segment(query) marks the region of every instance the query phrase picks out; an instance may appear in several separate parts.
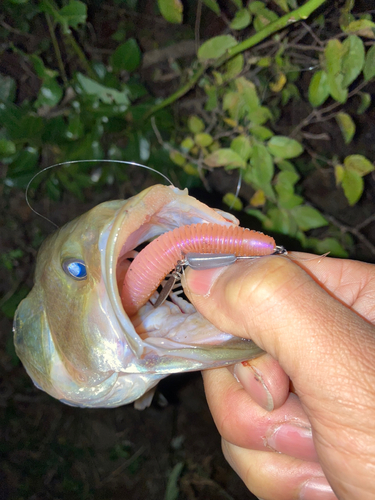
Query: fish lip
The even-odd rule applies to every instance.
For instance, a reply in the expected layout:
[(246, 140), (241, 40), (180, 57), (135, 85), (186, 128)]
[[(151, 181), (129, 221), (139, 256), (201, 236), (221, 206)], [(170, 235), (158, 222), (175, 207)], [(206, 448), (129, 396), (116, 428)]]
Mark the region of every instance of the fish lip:
[[(140, 244), (168, 231), (181, 226), (196, 223), (212, 222), (223, 225), (232, 225), (238, 221), (229, 214), (221, 213), (199, 202), (187, 194), (187, 190), (181, 191), (176, 188), (161, 186), (154, 186), (149, 192), (150, 196), (152, 189), (159, 188), (160, 192), (155, 193), (161, 195), (166, 195), (166, 202), (161, 204), (153, 211), (142, 214), (141, 220), (137, 222), (137, 204), (128, 206), (127, 202), (116, 214), (112, 222), (102, 233), (99, 242), (102, 260), (103, 278), (113, 312), (129, 344), (130, 349), (137, 358), (141, 358), (144, 353), (147, 344), (138, 334), (132, 322), (124, 311), (121, 300), (117, 282), (117, 266), (119, 258), (125, 253), (135, 248)], [(135, 317), (142, 317), (144, 309), (142, 307)], [(145, 197), (138, 203), (145, 203)], [(132, 230), (128, 231), (126, 226), (131, 226)], [(186, 312), (181, 310), (181, 314), (190, 314)]]

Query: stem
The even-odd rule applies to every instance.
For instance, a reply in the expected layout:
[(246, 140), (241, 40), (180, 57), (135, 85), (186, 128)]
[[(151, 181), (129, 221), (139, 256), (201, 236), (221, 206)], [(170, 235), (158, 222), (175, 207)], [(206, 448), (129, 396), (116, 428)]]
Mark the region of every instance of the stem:
[(201, 76), (208, 67), (217, 68), (233, 57), (257, 44), (274, 33), (282, 29), (303, 19), (307, 19), (315, 10), (323, 4), (326, 0), (308, 0), (304, 5), (274, 21), (266, 26), (260, 31), (249, 38), (231, 48), (222, 56), (208, 65), (201, 65), (191, 79), (183, 86), (173, 94), (166, 99), (149, 110), (144, 119), (148, 119), (151, 115), (176, 101), (194, 87)]
[(51, 39), (54, 49), (61, 77), (63, 81), (65, 86), (67, 86), (68, 82), (67, 76), (65, 70), (62, 58), (61, 53), (56, 36), (54, 30), (54, 28), (50, 15), (47, 13), (45, 14)]
[(74, 37), (71, 33), (69, 33), (65, 35), (71, 46), (74, 51), (79, 59), (82, 65), (85, 69), (87, 73), (90, 77), (96, 81), (97, 81), (97, 76), (91, 67), (83, 51), (79, 45), (76, 41)]

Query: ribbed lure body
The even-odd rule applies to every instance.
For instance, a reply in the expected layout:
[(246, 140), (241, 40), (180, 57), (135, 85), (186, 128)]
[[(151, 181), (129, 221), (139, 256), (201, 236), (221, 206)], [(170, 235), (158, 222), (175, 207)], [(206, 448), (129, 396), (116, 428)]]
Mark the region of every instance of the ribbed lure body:
[(186, 254), (191, 252), (221, 254), (233, 254), (237, 256), (251, 256), (270, 255), (275, 251), (276, 245), (273, 238), (258, 232), (236, 226), (226, 226), (209, 223), (203, 223), (179, 227), (161, 235), (144, 248), (134, 259), (127, 272), (123, 283), (121, 295), (123, 306), (127, 314), (132, 315), (136, 313), (142, 305), (146, 303), (165, 277), (169, 273), (176, 267), (178, 261), (182, 260)]

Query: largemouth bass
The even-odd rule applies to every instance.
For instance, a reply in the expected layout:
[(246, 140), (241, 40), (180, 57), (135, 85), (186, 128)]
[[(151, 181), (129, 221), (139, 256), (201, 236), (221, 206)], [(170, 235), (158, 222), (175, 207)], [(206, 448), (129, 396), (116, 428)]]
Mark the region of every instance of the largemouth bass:
[[(239, 223), (233, 216), (212, 209), (175, 187), (156, 185), (127, 200), (105, 202), (62, 227), (46, 239), (38, 254), (33, 288), (17, 309), (14, 322), (14, 339), (17, 353), (36, 386), (69, 405), (88, 407), (115, 407), (135, 401), (138, 408), (146, 406), (151, 402), (150, 391), (159, 380), (173, 373), (198, 370), (228, 365), (260, 355), (262, 351), (251, 341), (234, 337), (217, 329), (196, 311), (192, 304), (174, 294), (158, 308), (153, 307), (159, 292), (151, 290), (150, 297), (143, 298), (139, 306), (129, 305), (127, 295), (123, 290), (126, 276), (130, 276), (137, 247), (177, 228), (197, 224), (204, 228), (212, 224), (225, 227), (235, 227)], [(147, 252), (157, 268), (163, 257), (156, 248)], [(164, 279), (162, 274), (156, 286)]]

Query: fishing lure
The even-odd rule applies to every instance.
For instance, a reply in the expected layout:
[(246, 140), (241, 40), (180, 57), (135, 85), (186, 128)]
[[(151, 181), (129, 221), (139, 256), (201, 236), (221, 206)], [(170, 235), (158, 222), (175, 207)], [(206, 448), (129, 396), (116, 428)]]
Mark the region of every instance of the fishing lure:
[(239, 258), (251, 258), (275, 254), (285, 253), (285, 249), (277, 246), (273, 238), (262, 233), (236, 226), (226, 226), (210, 223), (201, 223), (176, 228), (161, 235), (149, 244), (135, 257), (126, 274), (123, 282), (121, 294), (122, 303), (127, 314), (134, 315), (150, 298), (167, 274), (173, 271), (171, 276), (163, 289), (162, 298), (156, 301), (155, 306), (161, 305), (168, 296), (176, 281), (180, 277), (183, 267), (187, 265), (201, 269), (231, 264)]

